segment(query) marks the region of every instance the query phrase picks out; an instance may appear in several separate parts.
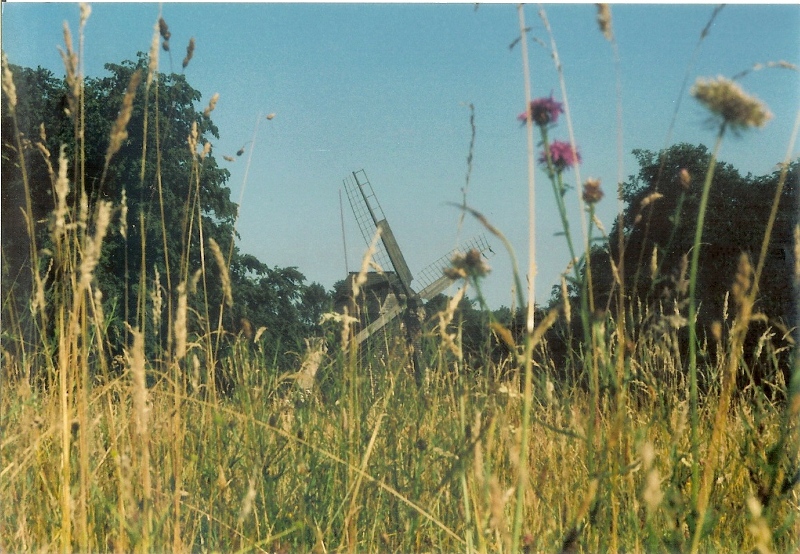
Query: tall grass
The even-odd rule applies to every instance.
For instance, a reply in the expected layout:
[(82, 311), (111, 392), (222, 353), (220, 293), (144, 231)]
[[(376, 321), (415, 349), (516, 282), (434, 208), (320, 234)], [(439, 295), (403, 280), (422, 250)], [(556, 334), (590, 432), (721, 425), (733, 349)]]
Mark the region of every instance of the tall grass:
[[(432, 369), (419, 384), (403, 341), (387, 338), (380, 349), (361, 351), (353, 341), (353, 314), (330, 316), (327, 331), (342, 338), (326, 353), (318, 341), (298, 367), (278, 367), (256, 336), (238, 335), (227, 357), (219, 356), (222, 316), (213, 328), (208, 315), (209, 263), (216, 265), (224, 293), (220, 312), (234, 303), (223, 245), (201, 239), (201, 267), (190, 267), (189, 239), (179, 260), (164, 260), (166, 267), (180, 267), (180, 282), (141, 273), (136, 314), (124, 311), (130, 339), (125, 345), (112, 345), (95, 270), (108, 231), (126, 229), (127, 205), (98, 202), (92, 214), (84, 190), (82, 148), (69, 161), (62, 147), (53, 169), (52, 256), (65, 270), (57, 280), (45, 279), (43, 264), (32, 263), (30, 306), (42, 332), (32, 349), (15, 327), (4, 329), (0, 399), (0, 550), (11, 551), (55, 549), (89, 551), (456, 551), (481, 552), (588, 551), (794, 551), (800, 548), (798, 429), (800, 394), (797, 368), (789, 385), (774, 370), (763, 387), (735, 388), (769, 238), (786, 173), (782, 175), (757, 265), (742, 257), (732, 295), (735, 307), (728, 340), (703, 344), (692, 332), (690, 365), (685, 369), (678, 336), (682, 313), (673, 314), (629, 298), (618, 280), (618, 309), (613, 313), (595, 309), (588, 269), (578, 270), (598, 229), (593, 206), (602, 196), (598, 182), (577, 183), (583, 252), (569, 235), (564, 171), (549, 149), (548, 126), (538, 126), (546, 149), (544, 164), (557, 200), (573, 262), (565, 274), (580, 290), (581, 350), (570, 353), (571, 368), (557, 367), (544, 334), (559, 318), (570, 320), (572, 306), (566, 303), (534, 322), (532, 287), (526, 300), (515, 254), (502, 232), (464, 202), (462, 208), (474, 215), (505, 245), (513, 261), (519, 306), (531, 305), (521, 338), (497, 321), (491, 327), (510, 351), (503, 360), (486, 356), (467, 367), (455, 308), (468, 289), (479, 295), (483, 268), (465, 267), (457, 296), (435, 318), (425, 355)], [(205, 155), (195, 131), (187, 139), (193, 155), (184, 220), (186, 237), (203, 232), (198, 189)], [(67, 32), (65, 59), (77, 138), (83, 136), (82, 75)], [(105, 166), (113, 164), (114, 146), (127, 133), (125, 116), (139, 83), (130, 83), (113, 129)], [(20, 160), (32, 261), (40, 255), (24, 160)], [(168, 334), (165, 351), (148, 358), (144, 339), (158, 330), (164, 300)], [(156, 86), (158, 37), (168, 40), (168, 28), (161, 18), (155, 25), (150, 67), (144, 87)], [(16, 117), (14, 78), (4, 57), (2, 84), (11, 117)], [(533, 114), (528, 109), (530, 197), (533, 206)], [(230, 374), (233, 385), (224, 394), (216, 388), (215, 372)], [(690, 267), (689, 322), (692, 318), (697, 261)], [(601, 7), (601, 32), (612, 34), (610, 9)], [(697, 351), (717, 350), (715, 362), (698, 363)], [(187, 307), (194, 294), (203, 298), (204, 314)], [(362, 285), (371, 255), (367, 251), (355, 289)], [(21, 157), (28, 155), (18, 131), (12, 139)], [(571, 156), (578, 154), (567, 105)], [(702, 396), (695, 385), (701, 372), (710, 384)], [(758, 346), (774, 359), (776, 350), (766, 338)], [(144, 127), (165, 125), (155, 110)], [(519, 9), (520, 34), (525, 46), (524, 8)], [(702, 216), (697, 223), (696, 253), (702, 236)], [(707, 194), (715, 168), (711, 163), (704, 188)], [(76, 205), (65, 202), (71, 187), (75, 189)], [(532, 248), (529, 280), (537, 272)], [(81, 35), (90, 11), (81, 11)], [(555, 40), (541, 9), (555, 55)], [(531, 102), (525, 61), (526, 101)], [(567, 85), (559, 71), (564, 101)], [(193, 58), (192, 42), (183, 66)]]

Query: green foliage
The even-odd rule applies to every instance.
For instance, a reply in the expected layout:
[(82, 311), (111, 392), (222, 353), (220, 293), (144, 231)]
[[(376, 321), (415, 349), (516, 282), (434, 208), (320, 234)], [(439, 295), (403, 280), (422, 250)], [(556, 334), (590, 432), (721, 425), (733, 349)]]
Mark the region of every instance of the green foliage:
[[(627, 204), (623, 219), (625, 238), (625, 280), (628, 297), (654, 304), (674, 296), (682, 265), (681, 259), (691, 250), (696, 223), (701, 181), (709, 162), (710, 154), (703, 145), (678, 144), (660, 153), (643, 150), (633, 150), (641, 169), (623, 185), (623, 197)], [(735, 277), (739, 254), (746, 251), (755, 264), (770, 211), (770, 201), (777, 187), (779, 172), (759, 177), (742, 175), (730, 164), (719, 163), (714, 174), (700, 255), (698, 282), (699, 302), (703, 307), (699, 318), (706, 323), (722, 317), (724, 299)], [(791, 165), (760, 288), (758, 308), (771, 317), (788, 319), (791, 302), (791, 273), (788, 268), (792, 229), (797, 222), (796, 208), (800, 162), (796, 161)], [(608, 253), (596, 248), (591, 261), (595, 293), (600, 305), (608, 304), (613, 282)], [(687, 191), (680, 184), (680, 171), (685, 168), (693, 179)], [(611, 259), (619, 261), (619, 247), (614, 239), (609, 244)], [(656, 193), (663, 195), (642, 208), (642, 201)], [(618, 231), (616, 223), (609, 236), (615, 237)], [(660, 268), (656, 275), (651, 274), (651, 267)], [(654, 249), (656, 265), (652, 267)]]
[[(57, 154), (61, 145), (66, 145), (70, 184), (69, 206), (77, 206), (84, 189), (90, 215), (99, 200), (111, 201), (116, 209), (95, 275), (109, 314), (115, 314), (109, 329), (112, 342), (119, 348), (128, 341), (125, 323), (145, 329), (153, 316), (156, 271), (165, 295), (160, 327), (148, 335), (148, 351), (157, 352), (165, 347), (171, 304), (176, 301), (178, 283), (197, 281), (196, 271), (205, 265), (206, 277), (198, 294), (190, 294), (191, 331), (202, 333), (216, 328), (223, 309), (222, 324), (227, 331), (236, 332), (244, 328), (243, 318), (251, 328), (267, 327), (262, 336), (276, 357), (283, 358), (288, 350), (296, 349), (305, 337), (319, 332), (319, 318), (329, 304), (327, 292), (318, 284), (306, 285), (304, 276), (295, 268), (270, 268), (251, 255), (244, 255), (234, 243), (234, 224), (238, 208), (230, 199), (229, 172), (218, 165), (212, 150), (202, 157), (199, 152), (205, 143), (219, 138), (219, 131), (203, 108), (196, 108), (202, 97), (181, 74), (158, 74), (149, 89), (143, 78), (133, 103), (125, 141), (106, 167), (109, 137), (131, 77), (138, 70), (147, 75), (148, 58), (140, 53), (138, 60), (106, 65), (107, 76), (85, 78), (82, 117), (70, 111), (68, 83), (46, 70), (11, 66), (20, 99), (17, 109), (18, 123), (26, 147), (22, 157), (11, 140), (3, 140), (3, 200), (2, 205), (3, 297), (6, 308), (23, 315), (32, 292), (28, 242), (23, 216), (25, 197), (20, 165), (24, 163), (31, 183), (31, 199), (39, 249), (46, 253), (50, 243), (48, 220), (56, 203), (47, 164), (57, 167)], [(209, 240), (215, 240), (229, 264), (234, 306), (224, 306), (219, 268), (209, 253)], [(14, 137), (13, 119), (3, 111), (3, 137)], [(198, 149), (191, 153), (187, 140), (196, 124)], [(121, 222), (124, 193), (127, 207), (126, 226)], [(84, 141), (76, 130), (82, 125)], [(42, 123), (47, 137), (39, 135)]]

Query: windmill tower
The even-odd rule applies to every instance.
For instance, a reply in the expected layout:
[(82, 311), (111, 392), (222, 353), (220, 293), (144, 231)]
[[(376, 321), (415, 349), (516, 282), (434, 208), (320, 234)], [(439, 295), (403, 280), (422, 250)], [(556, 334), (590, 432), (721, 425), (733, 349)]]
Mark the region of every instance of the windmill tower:
[[(446, 289), (453, 283), (452, 279), (444, 275), (443, 270), (449, 266), (453, 255), (475, 249), (485, 254), (492, 251), (483, 235), (473, 238), (443, 256), (420, 272), (416, 280), (412, 274), (363, 168), (344, 178), (344, 187), (351, 207), (365, 243), (369, 246), (377, 230), (380, 230), (380, 241), (373, 255), (373, 261), (382, 269), (382, 273), (368, 273), (367, 282), (362, 288), (361, 327), (354, 340), (359, 345), (401, 315), (406, 329), (407, 341), (413, 352), (415, 367), (418, 378), (420, 370), (418, 356), (422, 321), (424, 317), (423, 302), (429, 300)], [(348, 293), (352, 292), (352, 273), (348, 280)], [(411, 285), (418, 281), (418, 290)]]

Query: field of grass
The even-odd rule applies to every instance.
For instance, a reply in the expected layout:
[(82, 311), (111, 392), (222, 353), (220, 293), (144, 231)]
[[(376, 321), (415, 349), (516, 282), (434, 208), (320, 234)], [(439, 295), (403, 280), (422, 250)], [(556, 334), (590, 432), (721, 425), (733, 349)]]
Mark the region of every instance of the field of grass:
[[(615, 314), (593, 310), (589, 287), (582, 287), (580, 310), (557, 306), (516, 340), (497, 322), (494, 333), (510, 342), (508, 357), (464, 364), (457, 323), (424, 337), (427, 373), (417, 384), (403, 337), (372, 352), (347, 343), (353, 332), (347, 320), (328, 323), (331, 336), (344, 336), (316, 358), (313, 345), (289, 372), (264, 353), (258, 338), (230, 334), (225, 356), (221, 357), (215, 324), (191, 326), (202, 316), (187, 309), (187, 298), (203, 293), (186, 278), (164, 293), (171, 302), (168, 345), (157, 357), (146, 354), (149, 329), (128, 321), (129, 341), (111, 345), (102, 300), (94, 273), (106, 234), (122, 207), (98, 201), (91, 214), (65, 202), (70, 185), (64, 151), (52, 160), (54, 200), (49, 256), (62, 268), (61, 281), (46, 280), (45, 270), (33, 263), (31, 315), (44, 331), (33, 345), (4, 310), (0, 404), (0, 551), (63, 550), (93, 551), (358, 552), (606, 552), (796, 552), (800, 547), (800, 391), (796, 361), (791, 383), (785, 381), (769, 341), (758, 342), (777, 370), (767, 373), (759, 386), (736, 388), (743, 366), (744, 336), (754, 318), (753, 307), (762, 260), (741, 259), (724, 336), (714, 344), (692, 339), (689, 355), (680, 353), (680, 330), (697, 339), (693, 325), (696, 260), (689, 264), (682, 324), (669, 314), (650, 314), (620, 294)], [(560, 318), (580, 318), (584, 332), (574, 363), (572, 381), (549, 355), (543, 333)], [(758, 105), (744, 115), (723, 113), (719, 141), (729, 127), (758, 125)], [(226, 288), (225, 258), (214, 242), (205, 254)], [(113, 163), (115, 139), (124, 140), (126, 99), (113, 129), (106, 163)], [(557, 197), (563, 184), (557, 158), (548, 154), (547, 169)], [(12, 75), (4, 59), (3, 88), (13, 115), (16, 96)], [(583, 190), (588, 236), (593, 232), (593, 185)], [(698, 83), (696, 96), (714, 112), (716, 88)], [(462, 266), (462, 288), (479, 286), (480, 268)], [(580, 243), (566, 233), (567, 246), (581, 256)], [(453, 314), (446, 309), (430, 316), (446, 323)], [(142, 296), (158, 295), (142, 277)], [(532, 115), (526, 121), (531, 138), (538, 127)], [(502, 243), (503, 233), (484, 222)], [(521, 277), (516, 285), (525, 306)], [(32, 259), (42, 255), (33, 243)], [(713, 162), (704, 183), (709, 188)]]

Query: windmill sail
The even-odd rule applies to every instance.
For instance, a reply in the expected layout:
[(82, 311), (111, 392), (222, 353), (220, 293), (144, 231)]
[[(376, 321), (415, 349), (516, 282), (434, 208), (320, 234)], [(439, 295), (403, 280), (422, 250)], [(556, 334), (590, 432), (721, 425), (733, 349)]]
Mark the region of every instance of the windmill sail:
[(375, 224), (381, 231), (381, 239), (391, 262), (407, 293), (411, 291), (411, 283), (413, 277), (391, 229), (386, 219), (382, 219)]
[(449, 287), (454, 281), (449, 277), (444, 274), (444, 270), (451, 265), (452, 260), (455, 255), (459, 253), (464, 254), (473, 249), (477, 250), (485, 256), (487, 252), (493, 253), (484, 235), (479, 235), (464, 242), (419, 272), (417, 281), (422, 288), (418, 294), (424, 300), (428, 300), (441, 293)]
[(381, 230), (381, 242), (377, 247), (373, 259), (380, 268), (385, 271), (395, 271), (407, 293), (411, 292), (410, 285), (413, 277), (402, 253), (364, 170), (362, 169), (349, 175), (344, 181), (344, 185), (347, 196), (365, 242), (370, 245), (377, 228)]
[[(344, 188), (365, 243), (369, 246), (377, 229), (381, 231), (381, 239), (373, 254), (373, 261), (385, 272), (393, 270), (393, 275), (387, 275), (383, 287), (404, 293), (405, 299), (399, 298), (387, 290), (383, 290), (384, 297), (377, 302), (379, 308), (372, 311), (355, 338), (356, 343), (361, 343), (380, 330), (405, 311), (412, 314), (417, 307), (421, 307), (421, 301), (430, 299), (443, 291), (454, 281), (443, 274), (443, 270), (449, 266), (454, 255), (476, 249), (483, 253), (491, 250), (483, 234), (462, 244), (423, 270), (419, 276), (421, 290), (418, 294), (410, 287), (414, 279), (363, 168), (350, 174), (344, 180)], [(411, 325), (411, 318), (405, 324)]]

